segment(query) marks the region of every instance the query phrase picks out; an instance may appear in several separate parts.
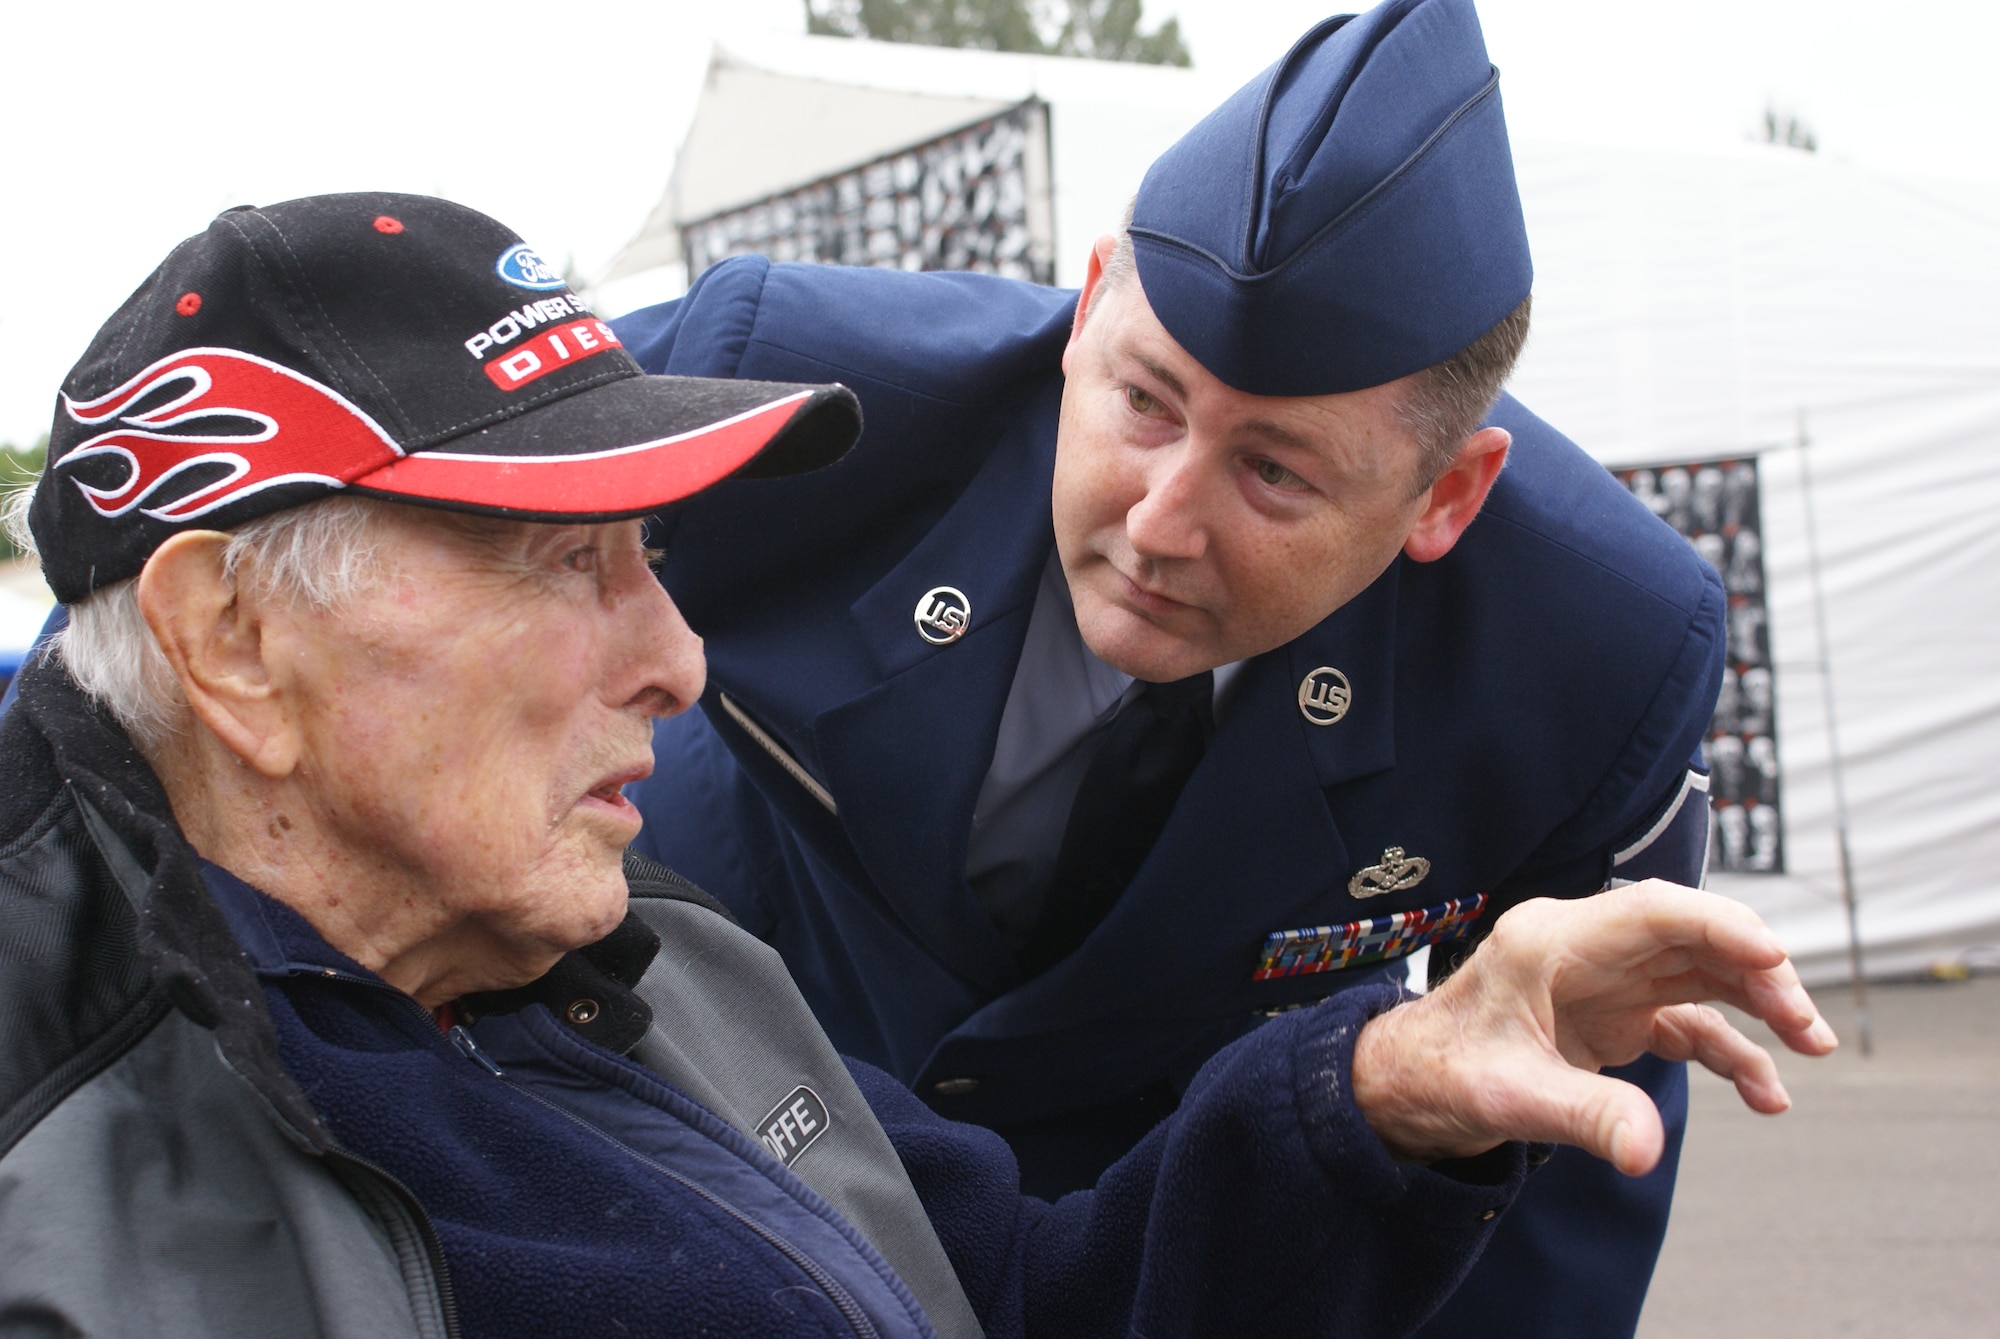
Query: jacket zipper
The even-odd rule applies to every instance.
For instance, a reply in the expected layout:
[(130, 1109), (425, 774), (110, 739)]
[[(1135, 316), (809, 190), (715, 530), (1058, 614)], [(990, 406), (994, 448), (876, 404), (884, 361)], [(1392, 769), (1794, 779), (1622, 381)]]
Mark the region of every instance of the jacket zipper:
[[(414, 1223), (432, 1271), (438, 1293), (438, 1305), (447, 1339), (460, 1339), (461, 1331), (454, 1290), (440, 1239), (427, 1212), (412, 1191), (393, 1174), (376, 1164), (336, 1145), (328, 1149), (324, 1156), (338, 1160), (375, 1178), (387, 1188)], [(428, 1029), (435, 1030), (435, 1018), (417, 1002), (384, 982), (356, 976), (348, 972), (325, 968), (310, 974), (380, 991), (414, 1010)], [(497, 1075), (499, 1070), (482, 1052), (478, 1058)]]
[(447, 1038), (454, 1048), (467, 1058), (476, 1062), (494, 1077), (499, 1078), (504, 1077), (502, 1069), (489, 1057), (477, 1048), (476, 1044), (463, 1025), (455, 1025), (449, 1031)]
[[(460, 1339), (461, 1329), (454, 1289), (440, 1239), (431, 1220), (418, 1199), (399, 1179), (385, 1169), (332, 1143), (319, 1154), (323, 1159), (341, 1163), (376, 1180), (405, 1213), (415, 1228), (435, 1285), (438, 1316), (443, 1324), (445, 1339)], [(348, 973), (326, 969), (314, 974), (335, 977), (349, 983), (379, 989), (407, 1003), (430, 1023), (430, 1015), (413, 1000), (383, 983), (353, 976)], [(413, 1314), (416, 1310), (416, 1299), (412, 1296)]]
[(448, 1036), (454, 1048), (523, 1095), (551, 1110), (585, 1131), (682, 1186), (743, 1225), (785, 1256), (832, 1301), (858, 1339), (880, 1339), (879, 1333), (861, 1306), (829, 1272), (801, 1249), (702, 1185), (625, 1145), (578, 1116), (519, 1083), (506, 1079), (501, 1068), (480, 1049), (462, 1025), (454, 1027)]
[(460, 1326), (454, 1293), (440, 1240), (428, 1216), (415, 1196), (399, 1179), (378, 1165), (338, 1147), (327, 1149), (323, 1156), (346, 1164), (379, 1180), (404, 1209), (414, 1223), (431, 1267), (437, 1290), (438, 1307), (447, 1339), (460, 1339)]

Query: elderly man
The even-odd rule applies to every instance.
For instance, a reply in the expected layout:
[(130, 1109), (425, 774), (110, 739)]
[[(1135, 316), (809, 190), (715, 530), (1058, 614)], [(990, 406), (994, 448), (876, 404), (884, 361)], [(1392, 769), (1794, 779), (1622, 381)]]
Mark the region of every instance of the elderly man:
[[(712, 672), (704, 709), (661, 724), (654, 775), (632, 791), (647, 820), (640, 847), (702, 884), (780, 952), (838, 1046), (901, 1077), (938, 1111), (1007, 1136), (1036, 1194), (1086, 1186), (1176, 1104), (1207, 1057), (1278, 1012), (1405, 969), (1401, 958), (1428, 947), (1433, 980), (1524, 898), (1577, 898), (1648, 876), (1699, 883), (1707, 838), (1706, 776), (1698, 757), (1722, 669), (1724, 595), (1714, 572), (1575, 446), (1500, 390), (1527, 334), (1531, 266), (1494, 73), (1469, 0), (1397, 0), (1320, 25), (1165, 154), (1144, 178), (1128, 227), (1096, 244), (1080, 294), (972, 275), (918, 275), (732, 258), (709, 269), (681, 300), (613, 323), (648, 371), (847, 383), (870, 425), (853, 455), (822, 474), (780, 483), (729, 483), (690, 503), (662, 533), (663, 578), (708, 646)], [(1637, 1181), (1567, 1151), (1539, 1173), (1428, 1338), (1602, 1339), (1634, 1329), (1666, 1224), (1686, 1091), (1680, 1068), (1649, 1059), (1624, 1076), (1655, 1094), (1673, 1132), (1661, 1168)]]
[[(647, 773), (651, 727), (702, 695), (703, 650), (651, 573), (638, 519), (730, 475), (784, 475), (838, 456), (858, 425), (842, 388), (648, 377), (519, 239), (472, 211), (418, 197), (345, 195), (227, 213), (176, 251), (108, 324), (67, 381), (29, 523), (47, 575), (74, 618), (0, 727), (8, 775), (0, 842), (0, 1330), (12, 1335), (770, 1335), (1403, 1334), (1436, 1307), (1529, 1173), (1521, 1138), (1573, 1140), (1637, 1173), (1661, 1156), (1663, 1129), (1641, 1093), (1590, 1071), (1648, 1049), (1710, 1063), (1762, 1111), (1787, 1104), (1769, 1057), (1692, 1000), (1718, 994), (1758, 1011), (1804, 1052), (1833, 1045), (1777, 945), (1745, 909), (1689, 890), (1650, 885), (1586, 907), (1537, 902), (1510, 915), (1466, 970), (1424, 1001), (1364, 990), (1286, 1017), (1211, 1060), (1172, 1119), (1085, 1192), (1053, 1205), (1019, 1196), (1012, 1156), (993, 1134), (938, 1118), (880, 1070), (840, 1063), (775, 956), (688, 883), (624, 852), (640, 821), (620, 788)], [(497, 363), (480, 346), (508, 323), (538, 331)]]

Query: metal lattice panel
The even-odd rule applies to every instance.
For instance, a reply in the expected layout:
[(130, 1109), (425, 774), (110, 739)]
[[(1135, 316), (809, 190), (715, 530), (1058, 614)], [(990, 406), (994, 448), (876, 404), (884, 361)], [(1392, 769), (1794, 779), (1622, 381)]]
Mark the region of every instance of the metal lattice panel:
[(688, 224), (681, 235), (691, 279), (726, 256), (760, 253), (776, 260), (927, 270), (970, 270), (1045, 283), (1053, 283), (1053, 229), (1049, 208), (1046, 106), (1033, 99), (992, 118), (800, 188)]

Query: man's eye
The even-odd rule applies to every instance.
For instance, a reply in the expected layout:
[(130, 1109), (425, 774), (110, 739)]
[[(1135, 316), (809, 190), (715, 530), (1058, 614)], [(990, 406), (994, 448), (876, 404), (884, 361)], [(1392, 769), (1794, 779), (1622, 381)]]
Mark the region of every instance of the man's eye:
[(1261, 459), (1254, 462), (1254, 467), (1260, 480), (1268, 486), (1287, 491), (1300, 491), (1306, 487), (1304, 481), (1292, 471), (1268, 459)]
[(1160, 405), (1156, 398), (1136, 387), (1127, 386), (1125, 392), (1129, 407), (1135, 412), (1143, 416), (1150, 416), (1159, 411)]
[(568, 570), (582, 572), (595, 570), (597, 563), (598, 550), (590, 545), (567, 551), (561, 560), (564, 567)]

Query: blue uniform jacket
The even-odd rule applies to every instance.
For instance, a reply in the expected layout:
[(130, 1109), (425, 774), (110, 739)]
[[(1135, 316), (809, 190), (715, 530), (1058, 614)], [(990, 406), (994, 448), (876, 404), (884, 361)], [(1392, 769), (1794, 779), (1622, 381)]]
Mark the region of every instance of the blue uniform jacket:
[[(1155, 1121), (1203, 1059), (1271, 1014), (1376, 975), (1367, 969), (1252, 979), (1272, 932), (1346, 924), (1488, 895), (1478, 931), (1506, 905), (1533, 895), (1587, 896), (1615, 877), (1699, 879), (1707, 808), (1687, 785), (1720, 681), (1723, 596), (1715, 574), (1581, 451), (1509, 398), (1495, 409), (1515, 448), (1483, 513), (1448, 557), (1427, 565), (1398, 559), (1373, 585), (1304, 636), (1245, 665), (1215, 738), (1145, 866), (1080, 950), (1028, 982), (963, 878), (970, 823), (1052, 539), (1049, 501), (1064, 346), (1076, 294), (975, 276), (778, 265), (750, 256), (714, 267), (679, 301), (623, 318), (619, 334), (649, 372), (847, 383), (864, 404), (865, 434), (848, 459), (811, 476), (720, 485), (660, 521), (664, 582), (707, 645), (711, 672), (703, 709), (660, 727), (654, 776), (633, 792), (647, 819), (640, 846), (693, 878), (778, 948), (837, 1046), (904, 1079), (939, 1112), (998, 1128), (1014, 1142), (1030, 1186), (1085, 1181)], [(1661, 1099), (1674, 1141), (1666, 1167), (1635, 1183), (1572, 1152), (1539, 1173), (1432, 1334), (1610, 1335), (1633, 1328), (1664, 1229), (1686, 1093), (1680, 1068), (1642, 1061), (1633, 1074)], [(1358, 903), (1347, 883), (1394, 846), (1431, 863), (1418, 885)], [(1333, 727), (1307, 724), (1297, 703), (1302, 678), (1330, 665), (1352, 684), (1352, 707)], [(913, 611), (939, 585), (965, 593), (971, 627), (946, 646), (919, 637)]]

